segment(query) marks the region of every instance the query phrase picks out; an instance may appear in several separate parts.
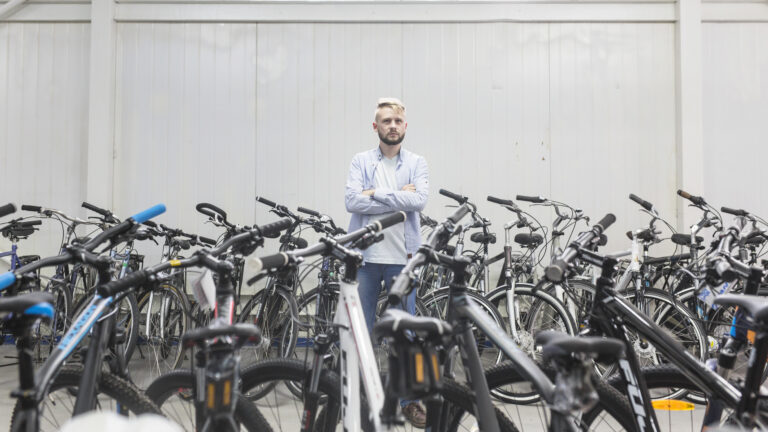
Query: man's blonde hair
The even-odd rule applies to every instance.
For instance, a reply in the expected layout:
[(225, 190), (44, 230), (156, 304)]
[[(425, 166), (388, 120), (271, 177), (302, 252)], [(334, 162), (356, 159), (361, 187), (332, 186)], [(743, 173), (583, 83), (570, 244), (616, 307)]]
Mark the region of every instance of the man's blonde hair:
[(376, 121), (380, 110), (384, 108), (388, 108), (392, 109), (395, 113), (404, 115), (406, 108), (400, 100), (396, 98), (380, 98), (377, 103), (377, 107), (375, 111), (374, 117)]

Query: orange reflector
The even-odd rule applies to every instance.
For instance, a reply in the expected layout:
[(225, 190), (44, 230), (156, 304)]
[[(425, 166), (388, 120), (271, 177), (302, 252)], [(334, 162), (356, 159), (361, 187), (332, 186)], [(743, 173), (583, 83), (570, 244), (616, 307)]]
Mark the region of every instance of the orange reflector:
[(208, 386), (208, 390), (207, 405), (209, 409), (213, 409), (215, 406), (215, 388), (213, 383), (209, 383)]
[(694, 410), (695, 406), (693, 403), (691, 403), (679, 400), (655, 400), (651, 402), (654, 409), (662, 410), (677, 411), (689, 411)]
[(755, 342), (755, 332), (752, 330), (748, 330), (747, 334), (747, 338), (753, 345)]
[(431, 354), (432, 360), (432, 364), (434, 372), (435, 378), (435, 382), (437, 382), (440, 380), (439, 371), (438, 359), (436, 354)]
[(416, 382), (420, 383), (424, 383), (424, 374), (423, 353), (415, 353), (414, 359), (415, 363), (415, 374)]
[(181, 265), (181, 261), (177, 259), (174, 259), (169, 261), (171, 267), (177, 267)]
[(229, 406), (230, 404), (231, 380), (226, 380), (224, 383), (223, 406)]

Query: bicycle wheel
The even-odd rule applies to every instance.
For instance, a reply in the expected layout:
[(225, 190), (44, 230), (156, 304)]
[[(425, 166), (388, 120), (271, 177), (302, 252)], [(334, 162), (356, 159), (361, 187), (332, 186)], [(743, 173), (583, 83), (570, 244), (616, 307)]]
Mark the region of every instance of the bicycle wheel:
[(41, 364), (49, 357), (53, 350), (69, 327), (71, 321), (72, 305), (71, 294), (66, 283), (60, 280), (51, 279), (48, 284), (45, 290), (53, 295), (54, 315), (50, 321), (39, 322), (32, 333), (34, 354), (33, 358), (36, 363)]
[[(311, 374), (310, 367), (299, 361), (286, 359), (268, 359), (251, 366), (242, 372), (243, 389), (264, 386), (274, 382), (275, 391), (258, 400), (256, 404), (273, 429), (279, 431), (293, 431), (299, 428), (303, 413), (303, 402), (284, 387), (284, 383), (291, 382), (300, 387)], [(451, 410), (450, 421), (445, 431), (477, 430), (477, 422), (473, 415), (473, 400), (468, 389), (446, 378), (440, 394), (447, 403), (447, 409)], [(340, 390), (339, 376), (334, 372), (327, 371), (321, 375), (319, 386), (322, 407), (319, 411), (316, 424), (316, 430), (332, 431), (343, 430), (338, 413)], [(495, 410), (502, 431), (516, 431), (515, 425), (499, 411)], [(361, 420), (365, 421), (369, 415), (364, 396), (361, 401)], [(415, 430), (411, 425), (396, 427), (396, 430)], [(368, 430), (371, 425), (364, 425), (364, 430)], [(325, 422), (325, 428), (319, 426)]]
[[(495, 306), (501, 315), (505, 324), (504, 328), (522, 350), (537, 362), (541, 362), (541, 351), (535, 343), (535, 336), (542, 331), (553, 330), (573, 335), (577, 333), (576, 324), (564, 305), (554, 296), (543, 290), (534, 290), (534, 285), (521, 283), (515, 285), (514, 292), (509, 294), (506, 286), (500, 287), (487, 295), (488, 301)], [(500, 400), (509, 403), (526, 404), (535, 402), (539, 400), (539, 394), (527, 381), (505, 387), (498, 387), (493, 391), (493, 395)], [(515, 300), (512, 306), (509, 301), (510, 297)]]
[[(601, 431), (614, 429), (605, 429), (602, 425), (603, 423), (632, 429), (632, 411), (628, 400), (619, 391), (609, 384), (595, 377), (593, 384), (599, 398), (597, 404), (592, 410), (597, 410), (603, 413), (604, 419), (599, 428), (595, 428), (596, 424), (594, 418), (589, 421), (584, 417), (572, 419), (580, 430), (592, 430)], [(533, 404), (521, 404), (513, 403), (496, 403), (497, 409), (521, 426), (523, 430), (548, 430), (548, 423), (550, 416), (549, 409), (541, 402)], [(489, 388), (493, 393), (500, 389), (512, 387), (519, 387), (526, 381), (519, 373), (516, 365), (508, 360), (486, 370), (485, 373)], [(556, 374), (555, 370), (548, 366), (540, 367), (554, 381)]]
[[(177, 423), (186, 431), (196, 431), (195, 420), (196, 416), (193, 398), (193, 388), (195, 384), (194, 374), (188, 370), (175, 370), (159, 376), (146, 390), (146, 394), (160, 409), (162, 414)], [(270, 427), (266, 420), (259, 410), (244, 397), (238, 397), (234, 414), (235, 420), (247, 431), (269, 431)]]
[(191, 320), (189, 316), (189, 303), (186, 295), (176, 287), (170, 284), (162, 284), (142, 293), (138, 303), (139, 315), (139, 327), (136, 351), (129, 365), (134, 382), (141, 388), (145, 388), (156, 378), (165, 373), (180, 367), (184, 359), (184, 349), (181, 343), (181, 337), (191, 327)]
[[(687, 392), (703, 394), (700, 389), (681, 372), (677, 367), (668, 364), (645, 367), (641, 371), (654, 403), (654, 409), (661, 431), (701, 430), (706, 409), (706, 404), (696, 404), (677, 399), (673, 396), (684, 388)], [(612, 428), (611, 430), (633, 430), (615, 427), (615, 421), (607, 419), (601, 407), (598, 406), (584, 415), (584, 421), (593, 424), (600, 423)], [(732, 409), (726, 407), (721, 418), (721, 424), (740, 425), (739, 421), (734, 414)], [(758, 404), (758, 417), (763, 424), (768, 423), (768, 412), (764, 404)], [(614, 376), (607, 382), (623, 392), (621, 380), (618, 376)], [(750, 429), (741, 429), (737, 427), (736, 430), (752, 430)], [(704, 397), (704, 403), (709, 399)]]
[[(267, 295), (272, 290), (268, 287), (258, 293), (246, 304), (239, 318), (239, 322), (246, 322), (256, 324), (261, 331), (261, 341), (257, 344), (250, 343), (243, 346), (240, 351), (241, 363), (246, 366), (266, 358), (290, 357), (296, 345), (297, 334), (292, 319), (297, 313), (296, 301), (291, 294), (281, 290), (275, 290), (273, 295)], [(258, 389), (251, 389), (243, 394), (250, 400), (257, 400), (273, 388), (265, 387)]]
[[(125, 335), (125, 339), (123, 344), (126, 363), (130, 362), (136, 346), (139, 325), (138, 320), (139, 315), (137, 301), (134, 293), (130, 293), (122, 299), (115, 307), (117, 308), (117, 314), (115, 322), (116, 329), (122, 329)], [(77, 317), (88, 304), (91, 298), (86, 296), (80, 299), (80, 302), (74, 307), (73, 320)], [(80, 342), (79, 346), (85, 346), (84, 342)]]
[[(708, 346), (708, 340), (696, 314), (689, 309), (682, 303), (667, 293), (653, 288), (649, 288), (644, 291), (642, 305), (633, 289), (622, 295), (630, 300), (639, 310), (647, 315), (660, 327), (667, 331), (684, 346), (689, 353), (702, 361), (706, 358)], [(641, 366), (648, 366), (667, 362), (663, 355), (657, 351), (655, 347), (631, 330), (628, 334)], [(578, 297), (581, 303), (573, 308), (582, 312), (577, 322), (584, 322), (584, 315), (589, 309), (588, 305), (594, 295), (594, 287), (582, 281), (573, 283), (569, 282), (571, 288), (578, 286), (573, 296), (566, 296), (567, 302), (573, 301), (574, 297)], [(615, 364), (600, 367), (601, 373), (605, 376), (609, 376), (617, 370)]]
[[(77, 391), (83, 372), (82, 365), (69, 365), (60, 369), (50, 388), (49, 393), (42, 400), (39, 409), (41, 416), (39, 420), (40, 431), (57, 431), (71, 418), (77, 395)], [(146, 396), (128, 381), (106, 372), (102, 372), (99, 376), (97, 386), (96, 409), (103, 411), (111, 411), (136, 415), (148, 413), (160, 414), (159, 408)], [(16, 402), (13, 410), (11, 424), (11, 430), (24, 430), (15, 428), (22, 427), (24, 421), (21, 411), (20, 402)]]
[[(442, 320), (446, 320), (449, 299), (449, 288), (443, 288), (429, 293), (421, 299), (425, 312), (425, 316), (429, 316), (438, 318)], [(475, 338), (477, 342), (477, 346), (481, 361), (485, 369), (500, 362), (504, 354), (492, 342), (486, 335), (473, 326)], [(467, 296), (489, 316), (500, 328), (504, 328), (504, 322), (496, 307), (480, 294), (473, 291), (466, 291)], [(446, 376), (453, 372), (457, 376), (463, 376), (464, 370), (458, 351), (454, 349), (451, 354), (456, 356), (456, 361), (452, 362), (454, 366), (452, 371), (446, 371)]]

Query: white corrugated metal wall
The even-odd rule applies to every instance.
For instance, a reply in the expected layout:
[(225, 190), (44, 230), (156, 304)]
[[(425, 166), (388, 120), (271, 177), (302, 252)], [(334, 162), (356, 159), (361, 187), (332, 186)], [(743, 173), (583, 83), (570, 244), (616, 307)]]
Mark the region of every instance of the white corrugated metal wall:
[[(75, 214), (84, 198), (84, 171), (88, 124), (87, 119), (90, 33), (88, 23), (0, 23), (0, 169), (2, 173), (0, 184), (0, 201), (48, 206)], [(45, 224), (39, 233), (20, 245), (19, 253), (50, 255), (56, 254), (62, 231), (58, 225)], [(9, 243), (2, 238), (0, 250), (9, 250)]]
[[(326, 211), (346, 223), (341, 191), (351, 155), (376, 145), (370, 125), (374, 100), (381, 95), (401, 96), (408, 106), (410, 124), (406, 146), (428, 158), (433, 189), (427, 213), (441, 217), (448, 201), (436, 194), (440, 186), (463, 193), (482, 203), (485, 195), (541, 194), (577, 205), (595, 217), (612, 210), (620, 218), (615, 233), (643, 224), (645, 218), (625, 196), (632, 191), (654, 202), (671, 221), (675, 221), (676, 145), (675, 23), (665, 2), (648, 2), (654, 18), (615, 18), (644, 5), (616, 2), (603, 5), (562, 5), (548, 16), (511, 20), (532, 22), (440, 22), (439, 15), (417, 23), (242, 23), (222, 12), (220, 22), (186, 23), (161, 4), (119, 4), (115, 51), (114, 186), (112, 204), (118, 214), (128, 214), (157, 201), (167, 202), (170, 211), (160, 220), (208, 235), (214, 233), (192, 210), (196, 202), (209, 201), (225, 207), (237, 223), (266, 222), (270, 217), (252, 201), (257, 193), (291, 206), (304, 205)], [(1, 23), (0, 35), (0, 103), (1, 149), (7, 178), (25, 177), (2, 186), (3, 196), (18, 203), (31, 201), (73, 212), (85, 197), (84, 153), (87, 149), (89, 24), (82, 23)], [(760, 120), (761, 72), (766, 69), (765, 24), (703, 23), (704, 168), (709, 176), (721, 162), (760, 153), (759, 141), (768, 135)], [(755, 203), (757, 213), (764, 205), (747, 194), (732, 203), (724, 195), (745, 182), (759, 188), (760, 169), (744, 171), (737, 164), (730, 175), (710, 176), (698, 192), (721, 204)], [(29, 17), (59, 6), (75, 17), (87, 13), (86, 5), (29, 4)], [(499, 231), (506, 215), (487, 203), (482, 204)], [(585, 11), (573, 22), (556, 14), (560, 11)], [(620, 235), (614, 235), (611, 247), (624, 245)], [(716, 13), (705, 3), (705, 21)], [(744, 150), (726, 151), (731, 142)], [(24, 142), (23, 154), (13, 142)]]

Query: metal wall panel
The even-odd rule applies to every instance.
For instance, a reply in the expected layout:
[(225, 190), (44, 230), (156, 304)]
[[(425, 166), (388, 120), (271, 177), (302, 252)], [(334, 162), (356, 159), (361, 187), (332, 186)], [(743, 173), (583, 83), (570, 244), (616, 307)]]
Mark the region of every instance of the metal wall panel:
[[(116, 209), (124, 213), (164, 199), (170, 212), (159, 220), (200, 231), (202, 218), (191, 211), (197, 201), (210, 201), (228, 210), (237, 223), (262, 223), (272, 219), (264, 206), (253, 204), (258, 194), (292, 207), (301, 205), (324, 211), (346, 226), (342, 189), (353, 154), (375, 147), (377, 140), (371, 125), (377, 97), (400, 96), (408, 107), (409, 127), (405, 147), (425, 156), (429, 164), (432, 190), (426, 213), (442, 218), (450, 201), (436, 193), (441, 187), (471, 196), (494, 222), (498, 233), (509, 213), (484, 201), (486, 195), (540, 194), (580, 206), (594, 218), (611, 209), (620, 218), (615, 233), (644, 224), (646, 220), (625, 196), (632, 191), (654, 202), (664, 215), (674, 220), (674, 26), (670, 24), (430, 24), (122, 24), (118, 25)], [(551, 222), (551, 212), (534, 208), (545, 224)], [(611, 246), (624, 246), (618, 234)]]
[(768, 179), (768, 173), (764, 167), (764, 162), (768, 157), (768, 103), (768, 23), (713, 23), (704, 25), (703, 62), (703, 98), (705, 191), (701, 192), (713, 205), (742, 208), (764, 217), (768, 214), (768, 201), (763, 188)]
[[(88, 24), (20, 24), (0, 23), (0, 169), (4, 179), (0, 184), (0, 201), (20, 204), (35, 204), (59, 209), (72, 214), (84, 215), (79, 206), (84, 196), (85, 155), (88, 132), (88, 86), (90, 33)], [(20, 252), (48, 255), (56, 253), (61, 236), (60, 227), (47, 222), (38, 233), (20, 245)], [(0, 250), (7, 250), (9, 245), (6, 239), (0, 239)]]
[(213, 237), (221, 231), (203, 225), (204, 217), (194, 211), (198, 202), (212, 203), (226, 210), (234, 223), (249, 224), (253, 222), (254, 202), (256, 107), (256, 25), (176, 24), (121, 24), (118, 29), (117, 54), (115, 211), (126, 215), (163, 201), (169, 209), (158, 221)]

